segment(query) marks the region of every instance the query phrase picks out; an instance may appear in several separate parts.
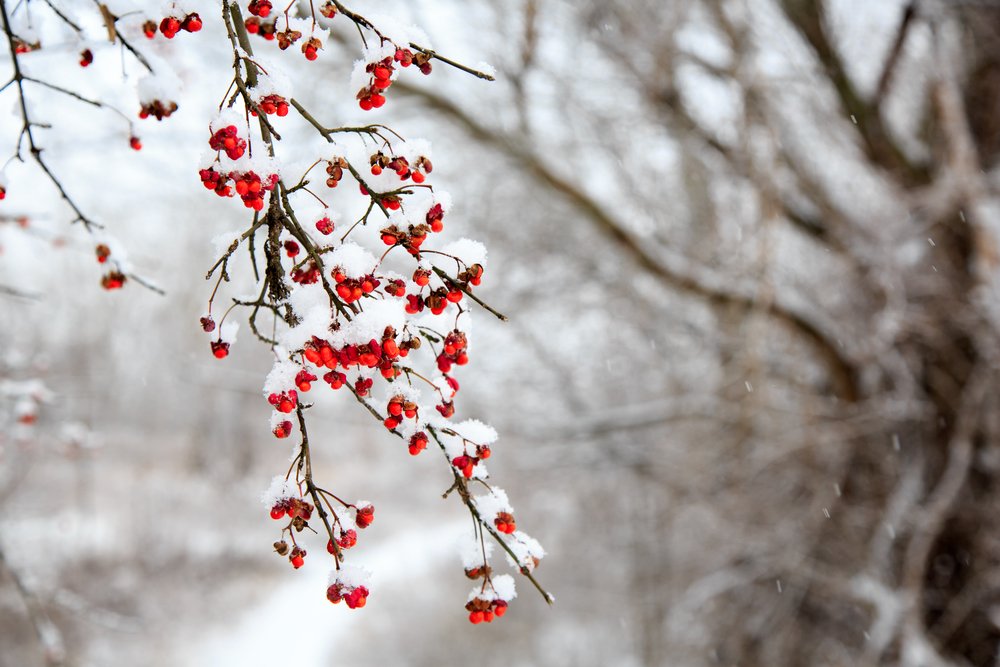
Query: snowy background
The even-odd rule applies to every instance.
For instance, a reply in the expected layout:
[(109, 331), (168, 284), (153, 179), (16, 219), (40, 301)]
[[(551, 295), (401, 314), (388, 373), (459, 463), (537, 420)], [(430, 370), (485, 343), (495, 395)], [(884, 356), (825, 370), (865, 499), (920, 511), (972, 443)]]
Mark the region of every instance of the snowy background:
[[(375, 571), (368, 606), (354, 611), (327, 603), (321, 543), (300, 571), (270, 551), (278, 532), (257, 500), (273, 476), (285, 472), (292, 445), (272, 437), (260, 388), (272, 362), (244, 326), (227, 359), (215, 360), (199, 323), (213, 285), (202, 278), (248, 214), (203, 188), (198, 179), (209, 124), (231, 79), (232, 56), (215, 2), (190, 0), (206, 23), (203, 32), (146, 41), (137, 15), (121, 25), (150, 60), (175, 72), (179, 111), (161, 122), (134, 119), (140, 67), (111, 43), (89, 1), (51, 0), (83, 26), (83, 37), (63, 29), (42, 0), (17, 8), (13, 27), (32, 26), (44, 48), (20, 58), (27, 73), (117, 105), (129, 120), (37, 86), (27, 88), (45, 158), (79, 206), (126, 249), (132, 270), (165, 290), (165, 297), (134, 284), (106, 293), (88, 236), (34, 163), (12, 160), (2, 171), (8, 193), (0, 208), (0, 514), (0, 666), (45, 665), (546, 665), (997, 665), (1000, 615), (996, 479), (1000, 466), (996, 380), (996, 224), (1000, 41), (991, 3), (924, 3), (911, 21), (898, 0), (562, 1), (558, 0), (355, 2), (364, 15), (421, 27), (433, 49), (470, 65), (497, 68), (492, 84), (437, 63), (429, 78), (407, 72), (375, 112), (358, 109), (350, 74), (361, 48), (354, 27), (339, 16), (315, 64), (255, 38), (256, 52), (286, 66), (294, 96), (333, 126), (378, 122), (433, 144), (435, 182), (453, 194), (448, 231), (485, 242), (491, 263), (479, 294), (512, 321), (474, 313), (472, 362), (460, 372), (463, 417), (484, 419), (501, 433), (489, 469), (518, 507), (518, 524), (542, 541), (548, 554), (535, 574), (557, 598), (551, 609), (522, 578), (509, 614), (488, 626), (470, 626), (458, 540), (468, 529), (468, 514), (454, 498), (440, 499), (452, 480), (439, 458), (411, 457), (348, 396), (337, 395), (309, 414), (317, 476), (377, 504), (379, 517), (350, 556)], [(329, 149), (294, 112), (282, 120), (281, 161), (305, 166)], [(0, 93), (0, 157), (14, 154), (22, 121), (14, 85)], [(249, 259), (236, 256), (232, 294), (253, 290)], [(16, 423), (27, 394), (43, 397), (32, 427)], [(79, 52), (89, 46), (96, 60), (80, 69)]]

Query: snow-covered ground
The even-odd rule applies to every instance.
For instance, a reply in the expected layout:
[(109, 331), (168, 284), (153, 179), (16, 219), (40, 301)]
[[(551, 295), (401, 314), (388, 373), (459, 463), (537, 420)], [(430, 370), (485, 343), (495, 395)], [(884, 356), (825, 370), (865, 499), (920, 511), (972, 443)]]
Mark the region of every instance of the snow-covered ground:
[[(339, 644), (351, 637), (359, 623), (370, 623), (373, 616), (390, 613), (394, 607), (393, 600), (405, 595), (415, 580), (427, 575), (444, 561), (454, 560), (453, 553), (460, 538), (470, 527), (466, 521), (441, 524), (426, 530), (411, 529), (378, 543), (364, 554), (364, 564), (373, 571), (372, 593), (364, 610), (350, 610), (344, 604), (332, 605), (325, 597), (328, 576), (327, 559), (316, 559), (297, 572), (289, 572), (267, 597), (245, 610), (238, 618), (208, 627), (203, 635), (194, 639), (180, 650), (174, 664), (195, 667), (207, 665), (326, 665)], [(294, 639), (283, 641), (277, 639), (289, 628), (294, 628)]]

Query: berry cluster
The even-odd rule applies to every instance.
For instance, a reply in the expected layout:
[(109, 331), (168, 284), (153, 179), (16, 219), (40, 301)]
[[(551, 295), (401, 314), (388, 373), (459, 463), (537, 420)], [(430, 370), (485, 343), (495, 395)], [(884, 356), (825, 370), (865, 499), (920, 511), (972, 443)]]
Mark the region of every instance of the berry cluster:
[[(470, 479), (473, 475), (475, 468), (480, 462), (489, 458), (491, 454), (490, 448), (486, 445), (475, 445), (472, 453), (464, 453), (451, 459), (452, 464), (466, 479)], [(512, 519), (509, 525), (514, 525)], [(505, 529), (500, 532), (508, 532)], [(447, 405), (451, 406), (453, 404), (449, 403)]]
[[(396, 339), (396, 330), (387, 326), (381, 341), (373, 339), (364, 344), (352, 344), (336, 348), (328, 341), (315, 337), (304, 347), (302, 355), (306, 361), (314, 365), (317, 369), (324, 368), (331, 370), (322, 377), (334, 389), (338, 389), (348, 382), (345, 374), (335, 371), (339, 366), (346, 370), (357, 369), (377, 369), (385, 379), (394, 379), (400, 372), (397, 362), (408, 355), (411, 350), (420, 348), (420, 339), (415, 337)], [(355, 384), (355, 391), (363, 395), (372, 387), (371, 378), (359, 378), (359, 382)], [(302, 368), (295, 377), (315, 376), (306, 368)], [(299, 386), (300, 391), (309, 391)]]
[[(263, 111), (267, 115), (276, 115), (279, 117), (286, 117), (289, 111), (289, 105), (287, 101), (283, 96), (276, 94), (271, 94), (262, 97), (257, 103), (257, 107)], [(251, 110), (251, 114), (255, 116), (258, 114), (255, 110)]]
[(320, 269), (314, 260), (312, 259), (303, 265), (293, 268), (290, 274), (292, 281), (297, 284), (306, 285), (314, 284), (318, 282), (320, 278)]
[(116, 290), (122, 288), (127, 281), (127, 277), (121, 268), (122, 264), (120, 257), (116, 258), (113, 254), (111, 246), (107, 243), (102, 242), (95, 245), (95, 255), (98, 263), (102, 265), (111, 266), (101, 278), (101, 286), (107, 290)]
[(279, 49), (283, 51), (286, 50), (302, 37), (302, 32), (288, 28), (286, 30), (276, 33), (276, 36)]
[(154, 100), (150, 102), (142, 104), (138, 115), (140, 119), (145, 119), (151, 116), (155, 118), (159, 121), (168, 117), (178, 109), (177, 103), (172, 101), (165, 102), (160, 100)]
[(14, 45), (14, 50), (16, 55), (26, 54), (27, 53), (41, 49), (41, 44), (39, 41), (29, 42), (15, 35), (12, 40)]
[[(270, 394), (267, 399), (270, 404), (279, 412), (287, 414), (292, 412), (298, 404), (298, 398), (296, 390), (290, 390), (283, 392)], [(307, 387), (304, 391), (308, 391)]]
[(370, 76), (367, 84), (359, 90), (356, 96), (362, 109), (366, 111), (383, 106), (386, 100), (384, 93), (392, 84), (396, 65), (405, 68), (415, 63), (424, 75), (431, 74), (432, 67), (430, 61), (432, 57), (423, 52), (413, 53), (410, 49), (398, 47), (393, 55), (372, 63), (368, 63), (365, 70)]
[[(301, 435), (288, 473), (275, 481), (265, 503), (274, 518), (287, 521), (274, 550), (297, 568), (303, 566), (307, 553), (297, 537), (318, 513), (326, 533), (326, 549), (337, 565), (326, 590), (329, 601), (353, 608), (365, 607), (370, 589), (365, 573), (345, 562), (344, 552), (357, 544), (359, 532), (373, 523), (374, 506), (366, 502), (347, 503), (317, 484), (312, 476), (311, 447), (305, 420), (315, 406), (307, 397), (320, 379), (333, 390), (346, 389), (405, 444), (412, 457), (436, 443), (448, 458), (457, 494), (473, 515), (480, 543), (486, 535), (498, 541), (523, 574), (531, 576), (524, 559), (542, 554), (516, 526), (513, 511), (499, 489), (490, 485), (493, 500), (473, 498), (471, 485), (488, 479), (485, 465), (497, 434), (474, 420), (453, 425), (459, 386), (451, 371), (470, 362), (467, 320), (472, 300), (503, 319), (471, 292), (485, 276), (486, 254), (482, 245), (464, 238), (439, 248), (431, 242), (442, 229), (449, 198), (427, 182), (434, 168), (424, 141), (409, 142), (382, 125), (326, 130), (296, 103), (296, 109), (333, 144), (332, 134), (361, 135), (369, 149), (365, 167), (355, 161), (350, 150), (317, 159), (296, 181), (278, 174), (277, 134), (266, 117), (259, 122), (266, 158), (258, 157), (257, 137), (240, 136), (240, 115), (286, 116), (291, 104), (280, 74), (263, 70), (246, 44), (248, 32), (277, 41), (278, 52), (299, 45), (306, 58), (313, 61), (324, 44), (287, 20), (279, 30), (271, 1), (254, 0), (233, 5), (223, 16), (232, 39), (238, 90), (210, 129), (209, 144), (217, 156), (199, 172), (204, 186), (225, 197), (239, 195), (253, 214), (253, 227), (236, 239), (220, 261), (221, 271), (208, 310), (223, 280), (230, 255), (259, 228), (268, 232), (256, 260), (264, 262), (256, 300), (238, 299), (235, 305), (253, 308), (250, 323), (253, 334), (270, 345), (277, 358), (262, 391), (272, 409), (269, 430), (278, 441)], [(359, 105), (366, 110), (381, 106), (400, 69), (415, 65), (425, 74), (431, 73), (431, 52), (418, 46), (396, 47), (362, 18), (359, 27), (382, 39), (382, 44), (365, 50)], [(483, 581), (466, 606), (473, 624), (502, 616), (514, 595), (512, 578), (492, 577), (486, 546), (478, 545), (482, 561), (465, 568)], [(310, 186), (309, 171), (323, 163), (327, 188), (337, 188), (346, 177), (354, 178), (367, 210), (354, 224), (344, 224)], [(352, 239), (374, 234), (384, 247), (380, 257)], [(305, 195), (321, 202), (322, 214), (294, 210)], [(318, 9), (327, 18), (339, 15), (339, 3), (325, 2)], [(228, 355), (232, 339), (220, 335), (211, 348)], [(274, 326), (261, 327), (257, 315), (274, 319)], [(340, 238), (333, 237), (335, 227), (346, 229)], [(357, 23), (358, 15), (343, 13)]]
[(408, 439), (408, 452), (414, 457), (424, 450), (425, 450), (429, 442), (427, 434), (423, 431), (418, 431)]
[(218, 151), (224, 151), (229, 158), (233, 160), (240, 158), (245, 152), (247, 144), (245, 140), (239, 137), (236, 125), (228, 125), (214, 133), (209, 140), (209, 144), (212, 149)]
[(263, 18), (269, 16), (273, 8), (273, 6), (270, 0), (251, 0), (248, 6), (248, 10), (250, 14)]
[(509, 512), (499, 512), (494, 520), (494, 524), (498, 531), (505, 534), (513, 534), (516, 530), (516, 523), (513, 515)]
[[(233, 86), (209, 129), (208, 143), (214, 155), (198, 172), (203, 186), (223, 197), (238, 197), (251, 212), (249, 226), (236, 237), (208, 275), (220, 274), (200, 323), (215, 358), (227, 358), (234, 347), (237, 324), (225, 318), (237, 306), (250, 308), (251, 333), (269, 346), (277, 359), (263, 386), (263, 397), (272, 408), (269, 427), (274, 438), (284, 440), (300, 434), (289, 471), (272, 485), (263, 503), (282, 530), (273, 550), (297, 569), (303, 567), (308, 554), (299, 534), (326, 530), (326, 549), (337, 568), (328, 584), (327, 599), (353, 609), (365, 606), (370, 589), (367, 573), (345, 562), (344, 552), (357, 545), (359, 532), (373, 524), (375, 509), (370, 502), (346, 503), (315, 481), (306, 422), (314, 405), (304, 399), (320, 379), (332, 389), (350, 393), (416, 456), (435, 443), (449, 462), (457, 496), (468, 509), (475, 525), (473, 563), (464, 562), (466, 575), (482, 580), (465, 605), (472, 623), (488, 622), (503, 615), (515, 593), (511, 577), (492, 575), (486, 536), (500, 545), (518, 570), (528, 577), (543, 553), (540, 546), (519, 530), (505, 494), (487, 481), (486, 464), (497, 433), (476, 420), (453, 423), (459, 383), (450, 373), (469, 362), (470, 300), (505, 319), (471, 292), (485, 276), (486, 252), (482, 245), (465, 238), (437, 248), (449, 198), (427, 182), (434, 168), (424, 141), (409, 142), (383, 124), (345, 128), (322, 124), (292, 100), (279, 64), (255, 58), (248, 33), (278, 42), (275, 57), (297, 45), (306, 60), (316, 60), (324, 46), (313, 14), (313, 29), (275, 8), (271, 0), (226, 0), (220, 17), (233, 53)], [(321, 16), (355, 23), (365, 48), (355, 75), (358, 104), (365, 110), (381, 107), (402, 69), (414, 66), (429, 75), (433, 57), (485, 79), (491, 78), (415, 44), (423, 39), (405, 26), (394, 26), (392, 40), (370, 22), (334, 0), (319, 0)], [(283, 180), (276, 164), (287, 164), (276, 147), (281, 138), (268, 117), (287, 117), (293, 105), (331, 145), (361, 137), (362, 147), (318, 158), (297, 181)], [(150, 72), (137, 89), (141, 118), (165, 119), (178, 110), (170, 77), (161, 77), (162, 58), (129, 44), (104, 5), (96, 3), (115, 42)], [(346, 176), (354, 179), (364, 201), (365, 214), (353, 224), (345, 224), (309, 186), (309, 172), (324, 161), (326, 186), (335, 189)], [(222, 283), (229, 280), (228, 264), (241, 245), (249, 250), (260, 295), (237, 298), (218, 322), (210, 314)], [(145, 37), (172, 40), (179, 32), (199, 32), (205, 27), (200, 16), (169, 2), (162, 15), (140, 19)], [(94, 245), (105, 289), (116, 290), (135, 277), (113, 240), (104, 237)], [(41, 45), (9, 34), (15, 58)], [(324, 213), (295, 212), (306, 194), (321, 203)], [(87, 68), (94, 63), (94, 50), (80, 46), (78, 65)], [(143, 144), (129, 123), (129, 146), (139, 151)], [(25, 133), (36, 126), (21, 99)], [(379, 258), (355, 240), (361, 237), (380, 249)], [(473, 484), (483, 484), (490, 493), (473, 497)], [(168, 56), (173, 46), (163, 42), (155, 55)], [(334, 217), (346, 232), (334, 239)], [(0, 201), (7, 194), (0, 174)], [(242, 123), (259, 114), (258, 122)]]
[(243, 173), (235, 172), (224, 174), (216, 170), (214, 166), (199, 170), (199, 175), (204, 186), (208, 189), (213, 190), (221, 197), (232, 197), (234, 191), (241, 199), (246, 207), (258, 211), (262, 210), (264, 206), (264, 195), (275, 187), (278, 181), (278, 174), (271, 174), (262, 179), (260, 175), (251, 170)]
[(453, 364), (460, 365), (466, 365), (469, 359), (467, 353), (468, 342), (466, 335), (462, 332), (456, 329), (448, 334), (445, 339), (441, 351), (436, 360), (438, 368), (443, 373), (450, 373)]
[(347, 606), (351, 609), (361, 608), (365, 606), (367, 598), (370, 594), (368, 588), (364, 586), (350, 587), (340, 583), (336, 583), (329, 586), (327, 590), (327, 597), (329, 601), (335, 604), (343, 600)]
[(370, 157), (371, 173), (376, 176), (381, 175), (386, 168), (395, 172), (400, 179), (404, 181), (411, 178), (415, 184), (422, 184), (433, 169), (433, 165), (429, 159), (423, 156), (417, 157), (415, 164), (411, 166), (408, 160), (401, 156), (386, 156), (380, 151)]
[(275, 40), (277, 32), (276, 21), (261, 21), (261, 19), (255, 16), (246, 19), (245, 26), (247, 33), (258, 35), (267, 41), (271, 41)]
[(332, 276), (336, 284), (336, 294), (347, 304), (353, 303), (361, 299), (363, 296), (371, 294), (380, 283), (380, 281), (370, 274), (356, 278), (349, 278), (340, 267), (335, 267), (332, 271)]
[(343, 178), (344, 170), (348, 168), (348, 164), (346, 160), (342, 158), (335, 158), (327, 162), (326, 171), (328, 177), (325, 184), (330, 188), (335, 188)]
[(498, 599), (489, 600), (476, 597), (466, 604), (466, 608), (469, 612), (469, 621), (473, 624), (478, 624), (483, 622), (490, 623), (496, 618), (500, 618), (506, 613), (508, 605), (506, 601)]
[(142, 28), (145, 36), (150, 39), (154, 39), (158, 28), (160, 33), (167, 39), (171, 39), (177, 35), (181, 30), (192, 33), (200, 31), (203, 27), (203, 23), (200, 17), (197, 13), (190, 13), (182, 16), (169, 16), (165, 17), (157, 24), (155, 21), (149, 20), (144, 23)]
[(104, 275), (101, 280), (101, 286), (107, 290), (113, 290), (122, 288), (126, 281), (126, 276), (121, 271), (113, 270)]
[[(386, 410), (388, 415), (383, 422), (387, 429), (392, 430), (396, 429), (402, 422), (404, 418), (409, 419), (417, 419), (418, 406), (415, 402), (408, 400), (404, 395), (395, 395), (389, 400)], [(425, 437), (425, 447), (426, 445), (426, 435)]]

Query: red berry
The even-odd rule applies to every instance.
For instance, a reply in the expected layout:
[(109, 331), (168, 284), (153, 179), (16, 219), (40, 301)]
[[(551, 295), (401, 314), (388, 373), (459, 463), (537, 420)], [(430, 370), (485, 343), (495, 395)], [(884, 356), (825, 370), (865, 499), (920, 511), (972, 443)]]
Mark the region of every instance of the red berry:
[(472, 624), (477, 624), (481, 623), (484, 619), (484, 615), (482, 611), (476, 611), (470, 612), (469, 619)]
[(159, 27), (160, 31), (167, 39), (172, 39), (181, 28), (181, 21), (174, 17), (167, 17), (161, 20)]
[(288, 437), (290, 435), (292, 428), (292, 423), (286, 420), (277, 425), (272, 431), (275, 436), (280, 439)]
[(285, 515), (285, 510), (279, 506), (275, 506), (275, 507), (271, 509), (270, 514), (271, 518), (275, 520), (281, 520)]
[(363, 529), (369, 526), (373, 522), (374, 514), (374, 507), (371, 505), (367, 505), (362, 507), (357, 508), (355, 520), (358, 527)]
[(261, 17), (266, 17), (271, 13), (272, 7), (270, 0), (252, 0), (248, 7), (249, 12), (254, 15)]
[(325, 235), (331, 234), (334, 230), (334, 224), (328, 217), (324, 217), (315, 223), (317, 230), (321, 233)]
[(186, 16), (181, 27), (188, 32), (197, 32), (201, 30), (203, 25), (199, 15), (197, 13), (193, 13)]

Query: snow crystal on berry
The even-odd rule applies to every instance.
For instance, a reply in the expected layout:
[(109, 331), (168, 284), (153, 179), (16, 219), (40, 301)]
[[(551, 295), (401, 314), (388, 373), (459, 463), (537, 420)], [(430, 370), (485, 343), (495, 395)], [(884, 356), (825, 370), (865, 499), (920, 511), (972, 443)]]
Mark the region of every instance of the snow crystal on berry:
[(513, 513), (513, 510), (508, 498), (506, 492), (498, 487), (493, 487), (490, 493), (474, 497), (473, 501), (477, 509), (485, 521), (491, 522), (496, 515), (502, 512)]
[(448, 244), (442, 248), (442, 252), (459, 258), (468, 266), (475, 264), (479, 264), (486, 268), (487, 264), (487, 252), (485, 247), (481, 242), (463, 238)]
[(425, 139), (418, 138), (414, 139), (410, 139), (395, 146), (394, 154), (405, 158), (411, 165), (415, 165), (418, 159), (422, 157), (429, 159), (433, 158), (431, 151), (431, 143)]
[(280, 501), (287, 498), (299, 498), (299, 493), (296, 484), (292, 481), (280, 476), (275, 476), (267, 490), (262, 493), (261, 498), (261, 502), (269, 509), (273, 507)]
[(263, 71), (259, 71), (257, 85), (250, 90), (253, 97), (258, 100), (269, 95), (279, 95), (287, 99), (293, 98), (293, 91), (290, 77), (272, 60), (263, 58), (256, 53), (253, 59), (261, 65)]
[(355, 316), (353, 320), (331, 337), (337, 345), (359, 345), (367, 343), (374, 339), (380, 339), (387, 327), (392, 327), (398, 331), (402, 330), (406, 322), (405, 304), (402, 300), (394, 299), (388, 300), (371, 300), (366, 302), (363, 311)]
[(433, 203), (441, 205), (443, 211), (446, 213), (452, 208), (452, 197), (448, 192), (441, 190), (435, 190), (433, 194)]
[(477, 599), (488, 601), (497, 600), (510, 601), (516, 597), (515, 583), (513, 578), (509, 575), (499, 575), (491, 578), (492, 588), (488, 586), (484, 591), (480, 585), (473, 588), (469, 595), (468, 600), (471, 601)]
[(403, 400), (419, 404), (421, 396), (421, 392), (417, 387), (407, 384), (396, 382), (386, 388), (384, 393), (386, 402), (397, 396), (402, 396)]
[(490, 445), (497, 441), (498, 435), (494, 428), (476, 419), (469, 419), (453, 425), (451, 428), (461, 436), (479, 445)]
[(181, 81), (168, 70), (164, 69), (161, 73), (154, 75), (150, 74), (140, 79), (136, 87), (139, 101), (141, 105), (151, 104), (156, 101), (164, 102), (177, 101), (180, 97)]
[(363, 586), (369, 589), (372, 575), (371, 571), (364, 567), (350, 563), (343, 563), (339, 570), (332, 570), (329, 576), (328, 585), (334, 585), (339, 583), (347, 588), (357, 588)]
[(371, 79), (371, 74), (366, 70), (369, 64), (378, 62), (394, 56), (396, 52), (396, 47), (391, 43), (388, 42), (380, 44), (374, 44), (364, 49), (361, 60), (354, 61), (350, 81), (350, 90), (359, 90), (368, 86)]
[(291, 350), (299, 350), (314, 337), (323, 338), (328, 336), (332, 317), (328, 297), (321, 284), (317, 283), (310, 285), (301, 285), (292, 290), (289, 300), (293, 310), (301, 319), (297, 325), (280, 334), (279, 340), (284, 347)]
[(233, 107), (226, 107), (219, 112), (210, 122), (210, 130), (213, 134), (230, 126), (234, 126), (238, 129), (246, 127), (246, 118)]
[(429, 415), (428, 423), (438, 431), (439, 438), (444, 446), (445, 452), (450, 460), (466, 454), (466, 447), (461, 438), (449, 435), (443, 430), (451, 427), (451, 423), (439, 416)]
[(353, 513), (349, 512), (343, 508), (338, 506), (333, 508), (333, 513), (336, 517), (341, 527), (345, 531), (351, 529), (357, 529), (357, 525), (354, 519)]
[(295, 378), (302, 366), (292, 361), (276, 361), (266, 378), (264, 383), (262, 392), (265, 398), (274, 393), (280, 393), (295, 388)]
[(492, 585), (497, 599), (509, 601), (516, 597), (516, 586), (513, 577), (505, 574), (497, 576), (492, 578)]
[(252, 172), (256, 174), (262, 179), (272, 175), (281, 175), (281, 164), (276, 158), (265, 155), (256, 154), (252, 155), (248, 151), (240, 158), (231, 162), (230, 171), (241, 174)]
[(529, 571), (534, 569), (536, 562), (542, 559), (546, 554), (545, 550), (539, 542), (522, 531), (516, 531), (505, 541), (507, 545), (517, 556), (517, 563), (507, 553), (507, 560), (510, 565), (517, 568), (526, 567)]
[(344, 243), (333, 251), (328, 261), (329, 265), (340, 268), (347, 278), (358, 279), (370, 274), (374, 271), (377, 261), (374, 255), (358, 244), (349, 241)]
[(231, 345), (235, 344), (239, 327), (239, 323), (234, 321), (229, 321), (222, 324), (219, 328), (219, 340), (220, 340)]

